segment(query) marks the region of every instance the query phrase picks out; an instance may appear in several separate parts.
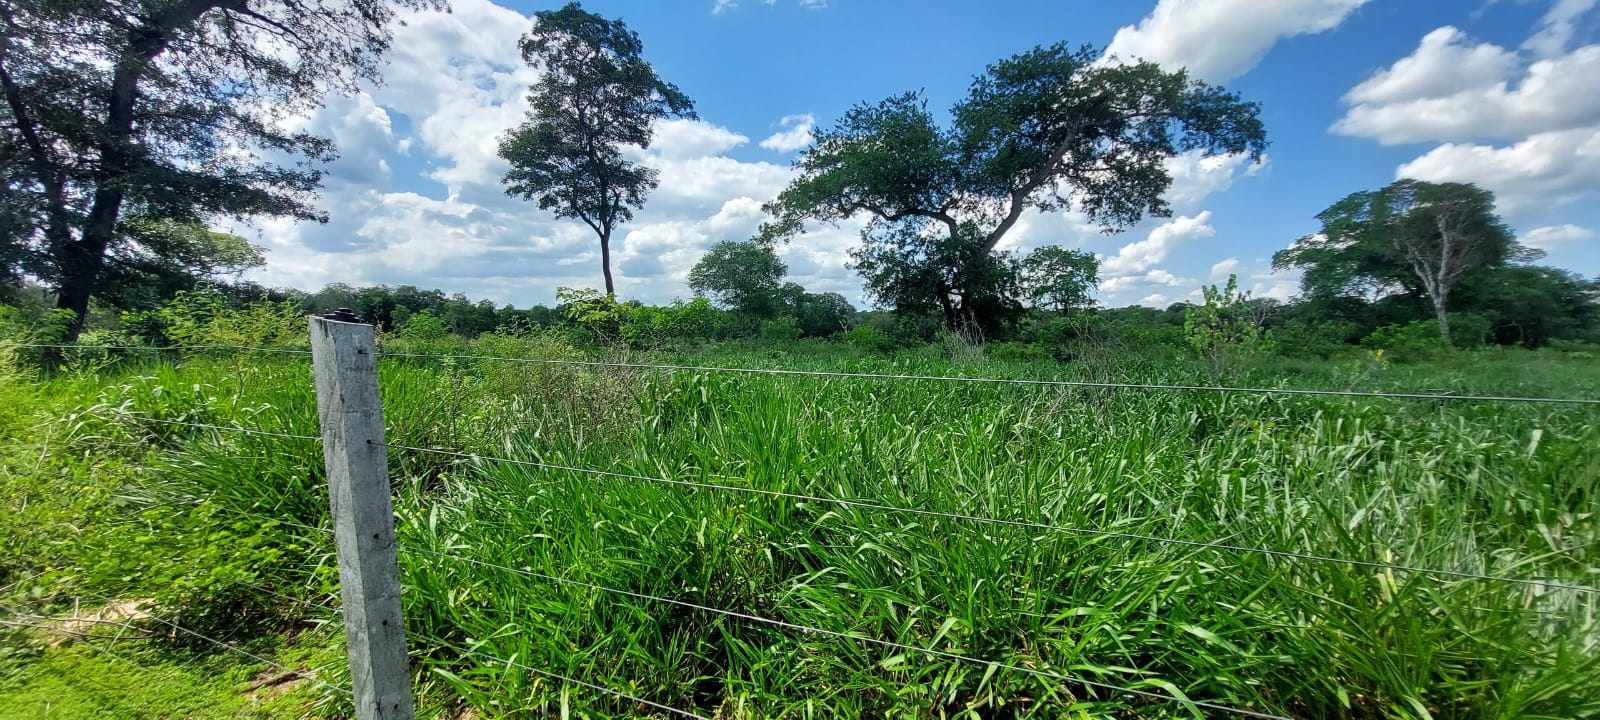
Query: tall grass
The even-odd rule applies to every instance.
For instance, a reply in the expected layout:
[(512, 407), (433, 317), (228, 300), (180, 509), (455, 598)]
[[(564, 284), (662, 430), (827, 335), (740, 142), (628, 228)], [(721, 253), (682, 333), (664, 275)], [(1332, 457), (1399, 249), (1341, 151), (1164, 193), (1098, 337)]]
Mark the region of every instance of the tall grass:
[[(1185, 699), (1302, 717), (1568, 718), (1600, 715), (1597, 595), (1533, 585), (1448, 577), (703, 489), (393, 449), (408, 628), (423, 690), (496, 717), (649, 715), (648, 710), (469, 654), (482, 652), (716, 717), (1179, 717), (1211, 714)], [(580, 467), (1062, 526), (1599, 586), (1600, 412), (1581, 408), (1070, 389), (641, 371), (387, 357), (381, 374), (391, 443)], [(52, 381), (51, 391), (83, 397), (82, 425), (155, 452), (142, 500), (148, 508), (201, 500), (217, 508), (325, 525), (319, 448), (304, 441), (187, 429), (143, 420), (158, 417), (315, 435), (314, 401), (305, 361), (260, 358), (147, 365)], [(1259, 369), (1258, 381), (1331, 388), (1352, 384), (1497, 393), (1593, 394), (1600, 375), (1591, 363), (1527, 353), (1484, 353), (1458, 365), (1370, 368), (1307, 363)], [(878, 359), (816, 347), (808, 355), (716, 348), (684, 362), (961, 374), (1036, 374), (1039, 369), (964, 357), (959, 368), (932, 354)], [(1158, 693), (1169, 702), (832, 636), (802, 633), (674, 605), (539, 579), (530, 572)], [(278, 528), (284, 555), (250, 572), (327, 579), (325, 537)], [(573, 357), (559, 342), (492, 339), (482, 354)], [(1139, 380), (1193, 380), (1194, 367), (1154, 366)]]

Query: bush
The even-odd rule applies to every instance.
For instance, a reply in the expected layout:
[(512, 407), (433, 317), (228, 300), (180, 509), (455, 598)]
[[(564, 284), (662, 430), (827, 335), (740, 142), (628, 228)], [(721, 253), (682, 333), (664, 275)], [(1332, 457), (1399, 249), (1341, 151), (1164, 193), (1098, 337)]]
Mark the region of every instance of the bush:
[(893, 351), (897, 346), (895, 340), (887, 333), (875, 325), (871, 324), (861, 324), (843, 334), (843, 338), (846, 343), (863, 352), (885, 354)]
[(1449, 320), (1451, 345), (1457, 348), (1472, 348), (1479, 347), (1487, 343), (1494, 329), (1494, 323), (1492, 319), (1484, 315), (1475, 313), (1459, 313), (1450, 315)]
[(1400, 362), (1418, 360), (1438, 355), (1448, 350), (1439, 331), (1438, 322), (1431, 320), (1419, 320), (1400, 325), (1387, 325), (1379, 328), (1360, 341), (1363, 347), (1381, 351), (1389, 358)]
[(798, 339), (802, 333), (800, 328), (794, 317), (787, 316), (782, 316), (761, 322), (758, 336), (761, 340), (771, 342), (791, 342)]
[(224, 345), (251, 346), (306, 346), (309, 342), (305, 315), (291, 302), (264, 301), (233, 308), (221, 294), (213, 290), (180, 291), (168, 304), (157, 311), (154, 323), (144, 322), (159, 328), (158, 333), (176, 344), (187, 346)]
[(1327, 358), (1350, 347), (1349, 339), (1359, 332), (1356, 324), (1348, 321), (1330, 320), (1294, 319), (1274, 326), (1271, 330), (1275, 348), (1279, 354), (1291, 357), (1315, 356), (1321, 358)]
[(422, 311), (409, 316), (400, 326), (395, 334), (399, 338), (412, 341), (431, 342), (442, 340), (451, 333), (442, 318), (429, 311)]

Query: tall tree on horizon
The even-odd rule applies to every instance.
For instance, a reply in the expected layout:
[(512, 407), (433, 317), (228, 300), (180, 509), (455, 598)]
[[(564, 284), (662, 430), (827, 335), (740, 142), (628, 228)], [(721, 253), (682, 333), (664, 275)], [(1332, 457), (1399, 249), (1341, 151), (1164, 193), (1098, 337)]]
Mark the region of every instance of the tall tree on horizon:
[(183, 261), (192, 244), (151, 242), (143, 230), (154, 226), (195, 227), (214, 219), (272, 216), (325, 220), (311, 204), (322, 175), (312, 164), (334, 157), (329, 140), (289, 128), (285, 120), (315, 107), (326, 92), (353, 91), (360, 82), (377, 80), (378, 59), (391, 43), (389, 27), (397, 10), (444, 7), (443, 0), (181, 0), (4, 0), (0, 5), (0, 206), (0, 259), (8, 264), (3, 275), (37, 277), (55, 289), (58, 306), (74, 313), (68, 340), (80, 333), (92, 298), (109, 284), (112, 255)]
[(610, 256), (612, 234), (618, 224), (632, 220), (634, 210), (643, 206), (646, 194), (658, 184), (657, 171), (623, 157), (623, 147), (649, 148), (653, 133), (652, 123), (658, 119), (695, 116), (691, 100), (674, 85), (661, 79), (642, 57), (642, 42), (621, 20), (610, 20), (586, 11), (574, 2), (554, 11), (537, 11), (534, 28), (521, 40), (522, 59), (543, 73), (530, 89), (530, 109), (525, 121), (501, 138), (498, 154), (512, 165), (503, 178), (508, 195), (535, 201), (541, 209), (553, 211), (557, 218), (580, 218), (599, 238), (606, 294), (615, 295)]
[(1482, 269), (1503, 266), (1512, 261), (1538, 259), (1540, 252), (1522, 246), (1494, 210), (1494, 194), (1471, 184), (1428, 182), (1402, 178), (1377, 191), (1363, 191), (1348, 195), (1317, 215), (1322, 231), (1299, 238), (1292, 246), (1273, 255), (1275, 269), (1303, 268), (1302, 287), (1310, 294), (1331, 295), (1387, 291), (1396, 287), (1419, 293), (1430, 301), (1444, 341), (1449, 342), (1449, 312), (1452, 292), (1467, 276)]

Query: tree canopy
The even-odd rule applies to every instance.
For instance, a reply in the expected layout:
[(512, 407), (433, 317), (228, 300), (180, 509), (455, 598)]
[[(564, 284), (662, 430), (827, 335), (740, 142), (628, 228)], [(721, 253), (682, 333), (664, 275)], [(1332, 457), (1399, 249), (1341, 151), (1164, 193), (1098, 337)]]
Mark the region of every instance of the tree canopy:
[(1494, 194), (1470, 184), (1425, 182), (1403, 178), (1379, 190), (1352, 193), (1317, 215), (1322, 231), (1298, 239), (1292, 246), (1273, 255), (1274, 268), (1303, 270), (1302, 286), (1309, 295), (1380, 295), (1398, 291), (1423, 296), (1430, 300), (1443, 337), (1449, 338), (1448, 317), (1451, 293), (1468, 275), (1485, 268), (1501, 267), (1512, 261), (1538, 258), (1538, 253), (1521, 246), (1494, 210)]
[(691, 270), (688, 276), (689, 285), (697, 294), (709, 296), (721, 307), (757, 317), (769, 317), (777, 313), (782, 303), (780, 292), (783, 277), (787, 274), (787, 267), (770, 247), (747, 241), (726, 240), (714, 244)]
[(1261, 154), (1266, 143), (1257, 105), (1177, 71), (1169, 72), (1152, 63), (1101, 64), (1097, 50), (1056, 44), (1027, 51), (993, 64), (973, 81), (966, 98), (954, 105), (950, 126), (940, 126), (919, 93), (906, 93), (853, 108), (796, 159), (797, 178), (766, 208), (771, 217), (758, 234), (766, 242), (792, 238), (809, 222), (836, 222), (862, 214), (871, 219), (855, 262), (875, 298), (901, 309), (936, 308), (948, 324), (992, 322), (993, 317), (1017, 306), (1015, 267), (994, 249), (1029, 208), (1049, 212), (1071, 206), (1108, 230), (1127, 227), (1147, 214), (1168, 215), (1164, 193), (1172, 181), (1164, 162), (1182, 151)]
[(1093, 305), (1091, 294), (1098, 281), (1099, 260), (1091, 253), (1073, 250), (1052, 245), (1038, 248), (1021, 261), (1023, 291), (1034, 305), (1061, 311)]
[(608, 20), (571, 3), (558, 10), (536, 12), (536, 26), (520, 41), (523, 59), (542, 73), (531, 89), (527, 120), (501, 138), (499, 153), (511, 166), (504, 178), (507, 194), (529, 200), (560, 218), (579, 218), (599, 236), (606, 293), (616, 292), (610, 266), (610, 239), (615, 227), (632, 219), (634, 210), (643, 206), (646, 194), (657, 185), (657, 171), (624, 157), (623, 147), (647, 148), (652, 140), (654, 120), (675, 117), (695, 117), (691, 100), (673, 84), (662, 80), (642, 57), (642, 41), (620, 20)]
[(75, 335), (107, 267), (107, 254), (139, 243), (141, 253), (161, 255), (160, 246), (140, 244), (140, 228), (126, 217), (155, 218), (184, 225), (203, 224), (217, 217), (285, 216), (320, 221), (311, 199), (322, 175), (314, 164), (334, 156), (330, 141), (295, 129), (283, 121), (314, 106), (325, 92), (353, 89), (359, 81), (376, 79), (377, 59), (390, 45), (389, 25), (397, 9), (442, 7), (440, 0), (308, 0), (290, 3), (240, 0), (106, 0), (99, 2), (9, 0), (0, 7), (0, 91), (0, 158), (5, 159), (0, 200), (0, 254), (10, 275), (31, 274), (56, 287), (59, 306), (76, 314)]

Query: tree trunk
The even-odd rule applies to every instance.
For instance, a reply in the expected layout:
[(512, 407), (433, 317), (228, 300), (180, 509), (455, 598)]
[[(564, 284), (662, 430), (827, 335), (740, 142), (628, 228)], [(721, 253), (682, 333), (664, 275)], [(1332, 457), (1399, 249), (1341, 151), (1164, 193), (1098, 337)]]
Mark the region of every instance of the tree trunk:
[(1454, 346), (1450, 335), (1446, 299), (1447, 297), (1442, 290), (1431, 296), (1442, 339), (1446, 346)]
[(75, 341), (85, 325), (90, 299), (100, 278), (106, 252), (114, 238), (125, 194), (123, 182), (133, 169), (135, 107), (143, 74), (155, 58), (165, 51), (174, 31), (192, 23), (215, 6), (216, 0), (190, 0), (128, 31), (129, 44), (117, 60), (107, 101), (107, 114), (102, 136), (98, 143), (100, 167), (96, 173), (92, 205), (79, 238), (59, 249), (62, 274), (57, 303), (58, 308), (71, 310), (76, 315), (68, 330), (67, 341)]
[(57, 308), (71, 311), (74, 315), (66, 330), (63, 342), (75, 342), (84, 328), (92, 294), (95, 290), (104, 262), (105, 244), (93, 245), (87, 231), (83, 238), (68, 244), (60, 250), (60, 277), (57, 292)]
[(615, 296), (614, 284), (611, 269), (610, 250), (609, 246), (610, 234), (609, 229), (600, 233), (600, 240), (602, 255), (602, 263), (606, 294), (609, 296)]

